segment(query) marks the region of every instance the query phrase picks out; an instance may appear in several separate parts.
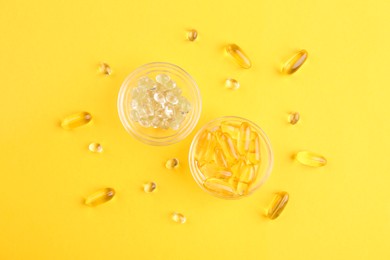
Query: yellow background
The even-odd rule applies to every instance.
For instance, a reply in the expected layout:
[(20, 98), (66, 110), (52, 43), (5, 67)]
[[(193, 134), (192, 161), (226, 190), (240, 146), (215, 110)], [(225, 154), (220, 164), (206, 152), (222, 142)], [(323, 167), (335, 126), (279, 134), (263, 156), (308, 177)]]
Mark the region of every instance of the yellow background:
[[(0, 109), (1, 113), (0, 164), (0, 259), (325, 259), (390, 259), (390, 169), (389, 165), (390, 129), (389, 116), (390, 4), (389, 0), (363, 1), (348, 0), (332, 1), (295, 0), (209, 1), (204, 0), (176, 1), (45, 1), (2, 1), (0, 11)], [(139, 66), (152, 61), (165, 61), (179, 65), (191, 74), (199, 85), (204, 100), (201, 118), (195, 130), (213, 118), (226, 115), (242, 116), (254, 121), (266, 131), (274, 147), (275, 165), (271, 177), (253, 196), (238, 201), (225, 201), (208, 195), (197, 186), (188, 169), (187, 154), (194, 132), (182, 142), (168, 147), (153, 147), (142, 144), (126, 133), (118, 118), (116, 104), (118, 90), (126, 75)], [(281, 190), (290, 192), (291, 199), (281, 217), (271, 222), (262, 216), (274, 193)], [(309, 59), (297, 73), (291, 76), (283, 76), (278, 73), (280, 63), (302, 47), (309, 51)], [(94, 115), (94, 124), (70, 131), (59, 128), (60, 118), (78, 111), (88, 111)], [(328, 157), (328, 166), (321, 168), (307, 168), (290, 159), (299, 150), (310, 150)], [(113, 201), (95, 208), (82, 205), (83, 197), (102, 187), (114, 187), (118, 192)], [(228, 43), (238, 43), (252, 59), (253, 67), (248, 70), (241, 69), (224, 54), (223, 47)], [(113, 76), (105, 77), (97, 73), (97, 65), (102, 61), (109, 63), (114, 71)], [(182, 167), (175, 171), (165, 170), (164, 163), (170, 157), (179, 157)], [(237, 78), (241, 84), (239, 91), (228, 91), (223, 84), (227, 77)], [(141, 184), (153, 180), (160, 187), (156, 194), (144, 194)], [(170, 216), (173, 211), (180, 211), (189, 218), (186, 224), (180, 225), (171, 221)], [(86, 147), (91, 141), (102, 142), (104, 154), (91, 154)], [(290, 111), (300, 111), (302, 119), (295, 127), (286, 122)], [(193, 43), (186, 40), (185, 31), (192, 28), (199, 30), (199, 40)]]

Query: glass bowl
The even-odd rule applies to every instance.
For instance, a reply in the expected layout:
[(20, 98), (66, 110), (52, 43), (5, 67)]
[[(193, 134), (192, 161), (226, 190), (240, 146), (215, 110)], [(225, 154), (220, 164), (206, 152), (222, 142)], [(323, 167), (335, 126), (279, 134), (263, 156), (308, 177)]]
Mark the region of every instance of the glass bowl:
[(238, 117), (228, 116), (215, 119), (202, 127), (195, 136), (192, 142), (189, 153), (189, 163), (191, 172), (193, 177), (199, 186), (205, 191), (220, 198), (229, 199), (236, 199), (246, 197), (256, 191), (267, 179), (271, 172), (273, 164), (273, 154), (270, 142), (268, 138), (262, 129), (254, 123), (246, 119)]
[[(120, 119), (127, 132), (137, 139), (147, 144), (159, 146), (168, 145), (181, 141), (190, 134), (196, 125), (200, 117), (202, 101), (199, 89), (193, 78), (185, 71), (176, 65), (164, 62), (155, 62), (146, 64), (136, 69), (126, 78), (121, 87), (119, 92), (117, 106)], [(186, 99), (189, 104), (186, 113), (171, 109), (169, 113), (175, 121), (180, 116), (182, 121), (173, 127), (159, 127), (157, 120), (161, 119), (159, 123), (165, 122), (168, 126), (170, 121), (165, 118), (167, 112), (163, 108), (168, 106), (168, 102), (160, 104), (158, 117), (157, 110), (145, 115), (146, 119), (142, 121), (143, 127), (138, 119), (134, 119), (134, 100), (139, 93), (138, 88), (145, 81), (145, 77), (154, 80), (158, 90), (162, 86), (156, 78), (159, 75), (166, 75), (176, 84), (175, 91), (181, 91), (176, 93), (179, 100)], [(167, 93), (164, 84), (160, 91), (164, 95)], [(156, 123), (149, 127), (148, 125), (156, 116)], [(155, 102), (152, 94), (150, 94), (150, 102)], [(149, 121), (145, 123), (145, 120)]]

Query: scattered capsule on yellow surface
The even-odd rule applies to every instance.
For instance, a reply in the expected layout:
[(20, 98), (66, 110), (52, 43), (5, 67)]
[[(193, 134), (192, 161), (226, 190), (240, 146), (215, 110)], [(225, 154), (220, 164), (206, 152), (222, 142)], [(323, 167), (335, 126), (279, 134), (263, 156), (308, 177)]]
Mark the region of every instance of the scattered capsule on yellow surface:
[(207, 178), (204, 183), (204, 187), (212, 192), (225, 196), (234, 196), (234, 189), (231, 184), (223, 180), (221, 180), (217, 178)]
[(324, 166), (328, 163), (327, 162), (326, 158), (321, 155), (314, 153), (306, 151), (301, 151), (296, 154), (295, 159), (302, 164), (308, 166), (315, 167), (319, 167)]
[(86, 112), (81, 112), (79, 113), (73, 114), (68, 116), (62, 120), (61, 125), (61, 127), (67, 130), (70, 130), (87, 124), (92, 121), (92, 116), (90, 113)]
[(238, 151), (243, 157), (249, 150), (249, 148), (251, 140), (251, 129), (249, 124), (245, 122), (243, 122), (240, 127), (239, 132), (240, 130), (237, 140), (237, 145)]
[(179, 167), (179, 163), (180, 164), (178, 159), (177, 158), (173, 158), (168, 160), (167, 161), (165, 165), (167, 169), (174, 169)]
[(240, 83), (236, 80), (232, 78), (230, 78), (226, 80), (225, 85), (226, 88), (234, 90), (238, 89), (240, 87)]
[(143, 187), (145, 192), (148, 193), (150, 193), (156, 191), (157, 187), (157, 184), (154, 182), (147, 182), (149, 183), (145, 183)]
[(183, 214), (176, 212), (175, 211), (172, 215), (172, 220), (177, 223), (182, 224), (184, 224), (185, 223), (187, 219), (186, 218)]
[(197, 30), (193, 29), (189, 30), (187, 33), (187, 37), (189, 41), (195, 41), (197, 39), (198, 35), (198, 34)]
[(219, 146), (214, 149), (214, 154), (215, 162), (216, 162), (218, 166), (222, 167), (227, 168), (229, 167), (228, 162), (225, 155)]
[(229, 162), (233, 162), (237, 160), (239, 157), (238, 153), (237, 148), (233, 140), (228, 133), (223, 133), (220, 137), (220, 146), (224, 154)]
[(249, 69), (251, 66), (251, 62), (249, 58), (238, 45), (234, 44), (230, 44), (226, 46), (226, 52), (230, 54), (235, 60), (238, 64), (239, 65), (243, 68)]
[(286, 206), (289, 199), (289, 194), (286, 192), (278, 192), (280, 193), (276, 193), (273, 200), (270, 205), (267, 211), (267, 217), (271, 219), (275, 219), (279, 216)]
[(302, 50), (297, 53), (293, 55), (290, 59), (285, 62), (282, 68), (282, 72), (286, 74), (292, 74), (298, 70), (304, 63), (306, 60), (308, 56), (308, 52), (306, 50)]
[(300, 119), (300, 114), (297, 112), (293, 112), (295, 113), (291, 113), (289, 116), (289, 123), (293, 125), (295, 125)]
[(110, 66), (106, 63), (103, 62), (99, 64), (99, 72), (105, 75), (107, 75), (107, 76), (112, 74), (112, 70)]
[(88, 149), (92, 152), (97, 153), (101, 153), (103, 152), (103, 148), (101, 144), (100, 143), (96, 143), (94, 142), (95, 143), (90, 143), (88, 147)]
[(113, 198), (115, 194), (115, 190), (112, 188), (103, 188), (88, 196), (85, 200), (85, 204), (88, 206), (94, 207), (109, 201)]
[(251, 141), (249, 149), (249, 151), (247, 154), (247, 161), (253, 164), (258, 164), (261, 160), (261, 149), (260, 138), (258, 134), (258, 133), (255, 132), (251, 134), (254, 138)]

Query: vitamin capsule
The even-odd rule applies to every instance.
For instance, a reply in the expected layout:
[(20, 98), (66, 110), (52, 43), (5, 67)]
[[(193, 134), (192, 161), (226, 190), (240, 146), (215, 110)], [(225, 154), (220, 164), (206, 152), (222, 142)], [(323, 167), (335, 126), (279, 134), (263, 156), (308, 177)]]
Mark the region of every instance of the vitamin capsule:
[(240, 47), (235, 44), (229, 44), (226, 48), (227, 53), (229, 53), (235, 60), (238, 64), (239, 65), (243, 68), (249, 69), (251, 66), (251, 62), (249, 58), (243, 51)]
[(186, 222), (186, 218), (183, 214), (176, 212), (175, 211), (172, 215), (172, 220), (177, 223), (182, 224), (184, 224)]
[(223, 180), (221, 180), (217, 178), (207, 178), (203, 184), (206, 189), (212, 192), (220, 195), (225, 196), (231, 197), (234, 196), (234, 189), (231, 184)]
[(150, 193), (156, 191), (157, 187), (157, 184), (154, 182), (147, 182), (149, 183), (145, 183), (143, 187), (145, 192), (148, 193)]
[(97, 191), (86, 198), (85, 203), (88, 206), (94, 207), (107, 202), (111, 200), (114, 196), (115, 194), (115, 190), (111, 188), (105, 188)]
[(225, 85), (226, 88), (234, 90), (238, 89), (240, 87), (240, 83), (237, 80), (230, 78), (226, 80)]
[(220, 135), (220, 146), (223, 152), (227, 159), (230, 163), (235, 162), (239, 157), (238, 153), (237, 148), (233, 140), (228, 133), (224, 133)]
[(284, 63), (283, 67), (282, 68), (282, 73), (288, 74), (292, 74), (298, 70), (304, 63), (306, 60), (308, 56), (308, 52), (305, 50), (301, 50)]
[(289, 194), (286, 192), (278, 192), (280, 193), (276, 193), (273, 200), (270, 205), (267, 211), (267, 217), (271, 219), (275, 219), (279, 216), (286, 206), (289, 199)]
[(227, 168), (228, 168), (228, 162), (225, 155), (224, 154), (220, 147), (216, 147), (214, 150), (214, 156), (216, 164), (220, 167)]
[(61, 123), (61, 127), (67, 130), (70, 130), (87, 124), (92, 121), (92, 116), (90, 113), (86, 112), (82, 112), (74, 114), (73, 114), (63, 119)]
[(207, 130), (203, 132), (199, 138), (197, 143), (197, 147), (195, 151), (195, 156), (198, 160), (209, 161), (213, 159), (213, 155), (215, 144), (216, 146), (216, 140), (214, 134)]
[(301, 151), (296, 154), (295, 159), (302, 164), (308, 166), (315, 167), (319, 167), (324, 166), (328, 163), (327, 162), (326, 158), (321, 155), (306, 151)]
[(175, 169), (179, 167), (179, 160), (177, 158), (173, 158), (168, 160), (167, 161), (165, 165), (167, 169)]
[(112, 74), (112, 70), (110, 66), (106, 63), (103, 62), (99, 64), (99, 72), (105, 75), (107, 75), (107, 76)]
[(205, 177), (212, 178), (212, 177), (221, 179), (225, 179), (229, 178), (233, 175), (231, 171), (225, 168), (219, 166), (213, 163), (204, 163), (200, 168), (200, 170)]
[(247, 183), (243, 182), (238, 182), (236, 187), (236, 192), (237, 194), (243, 196), (241, 195), (245, 195), (249, 193), (249, 186), (251, 186)]
[(222, 122), (220, 127), (222, 132), (224, 133), (228, 133), (233, 139), (237, 139), (239, 134), (239, 132), (240, 124), (236, 123), (226, 122)]
[(250, 126), (247, 122), (243, 122), (240, 127), (239, 132), (240, 130), (237, 140), (237, 144), (238, 152), (244, 157), (249, 150), (249, 148), (251, 140), (251, 130)]
[(261, 159), (261, 149), (260, 138), (258, 134), (259, 133), (253, 132), (252, 135), (254, 137), (252, 141), (251, 139), (249, 150), (249, 151), (247, 154), (247, 162), (249, 162), (255, 165), (259, 163)]
[(195, 41), (197, 39), (198, 35), (198, 34), (197, 30), (193, 29), (191, 31), (190, 29), (187, 33), (187, 37), (189, 41)]
[(293, 112), (295, 113), (291, 113), (289, 116), (289, 123), (293, 125), (295, 125), (300, 119), (300, 114), (297, 112)]
[(92, 152), (99, 153), (103, 152), (103, 148), (101, 144), (97, 143), (91, 143), (90, 145), (89, 143), (88, 149)]
[(244, 161), (239, 168), (238, 177), (239, 175), (239, 180), (240, 182), (250, 184), (254, 182), (256, 177), (256, 173), (254, 165), (248, 164), (247, 165)]

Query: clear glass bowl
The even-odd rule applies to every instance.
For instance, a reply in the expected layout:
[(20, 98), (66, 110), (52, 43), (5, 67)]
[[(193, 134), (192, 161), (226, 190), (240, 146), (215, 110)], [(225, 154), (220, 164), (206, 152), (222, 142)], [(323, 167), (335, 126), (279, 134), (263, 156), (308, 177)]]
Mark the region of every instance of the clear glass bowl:
[[(270, 142), (268, 138), (262, 129), (254, 123), (244, 118), (229, 116), (218, 118), (204, 125), (197, 133), (192, 142), (189, 153), (189, 163), (191, 172), (193, 177), (199, 186), (205, 191), (220, 198), (229, 199), (237, 199), (250, 195), (258, 189), (267, 179), (271, 172), (273, 164), (273, 154)], [(237, 126), (229, 136), (235, 135), (232, 143), (237, 147), (237, 135), (234, 133), (241, 133), (236, 131), (243, 122), (249, 124), (251, 131), (251, 137), (257, 135), (260, 142), (260, 162), (253, 164), (248, 161), (248, 157), (242, 154), (238, 154), (239, 159), (237, 161), (230, 163), (228, 167), (221, 167), (221, 164), (217, 164), (216, 148), (221, 151), (221, 145), (220, 130), (225, 134), (229, 129), (225, 125)], [(249, 165), (248, 168), (254, 170), (250, 173), (255, 173), (255, 177), (251, 179), (250, 184), (239, 182), (242, 180), (238, 172), (242, 173), (242, 170), (238, 171), (237, 169), (247, 169), (242, 167), (242, 165)], [(205, 158), (209, 158), (207, 161), (199, 162), (196, 156), (202, 148), (210, 152)], [(210, 174), (219, 176), (216, 181), (218, 189), (208, 187), (210, 178)], [(205, 137), (205, 133), (211, 133), (214, 138), (214, 144), (211, 142), (208, 143), (199, 141)], [(212, 180), (215, 181), (215, 176), (211, 176)], [(239, 167), (237, 162), (242, 162)]]
[[(199, 89), (193, 78), (185, 71), (181, 68), (173, 64), (162, 62), (155, 62), (146, 64), (134, 70), (124, 81), (119, 92), (117, 106), (120, 119), (126, 131), (139, 140), (147, 144), (159, 146), (168, 145), (181, 141), (190, 134), (196, 125), (200, 116), (202, 103)], [(141, 77), (146, 76), (155, 79), (158, 74), (166, 74), (178, 84), (176, 85), (182, 89), (182, 94), (191, 104), (191, 111), (186, 115), (185, 119), (177, 130), (156, 128), (148, 128), (144, 127), (130, 119), (132, 92), (133, 88), (137, 87), (138, 81)]]

